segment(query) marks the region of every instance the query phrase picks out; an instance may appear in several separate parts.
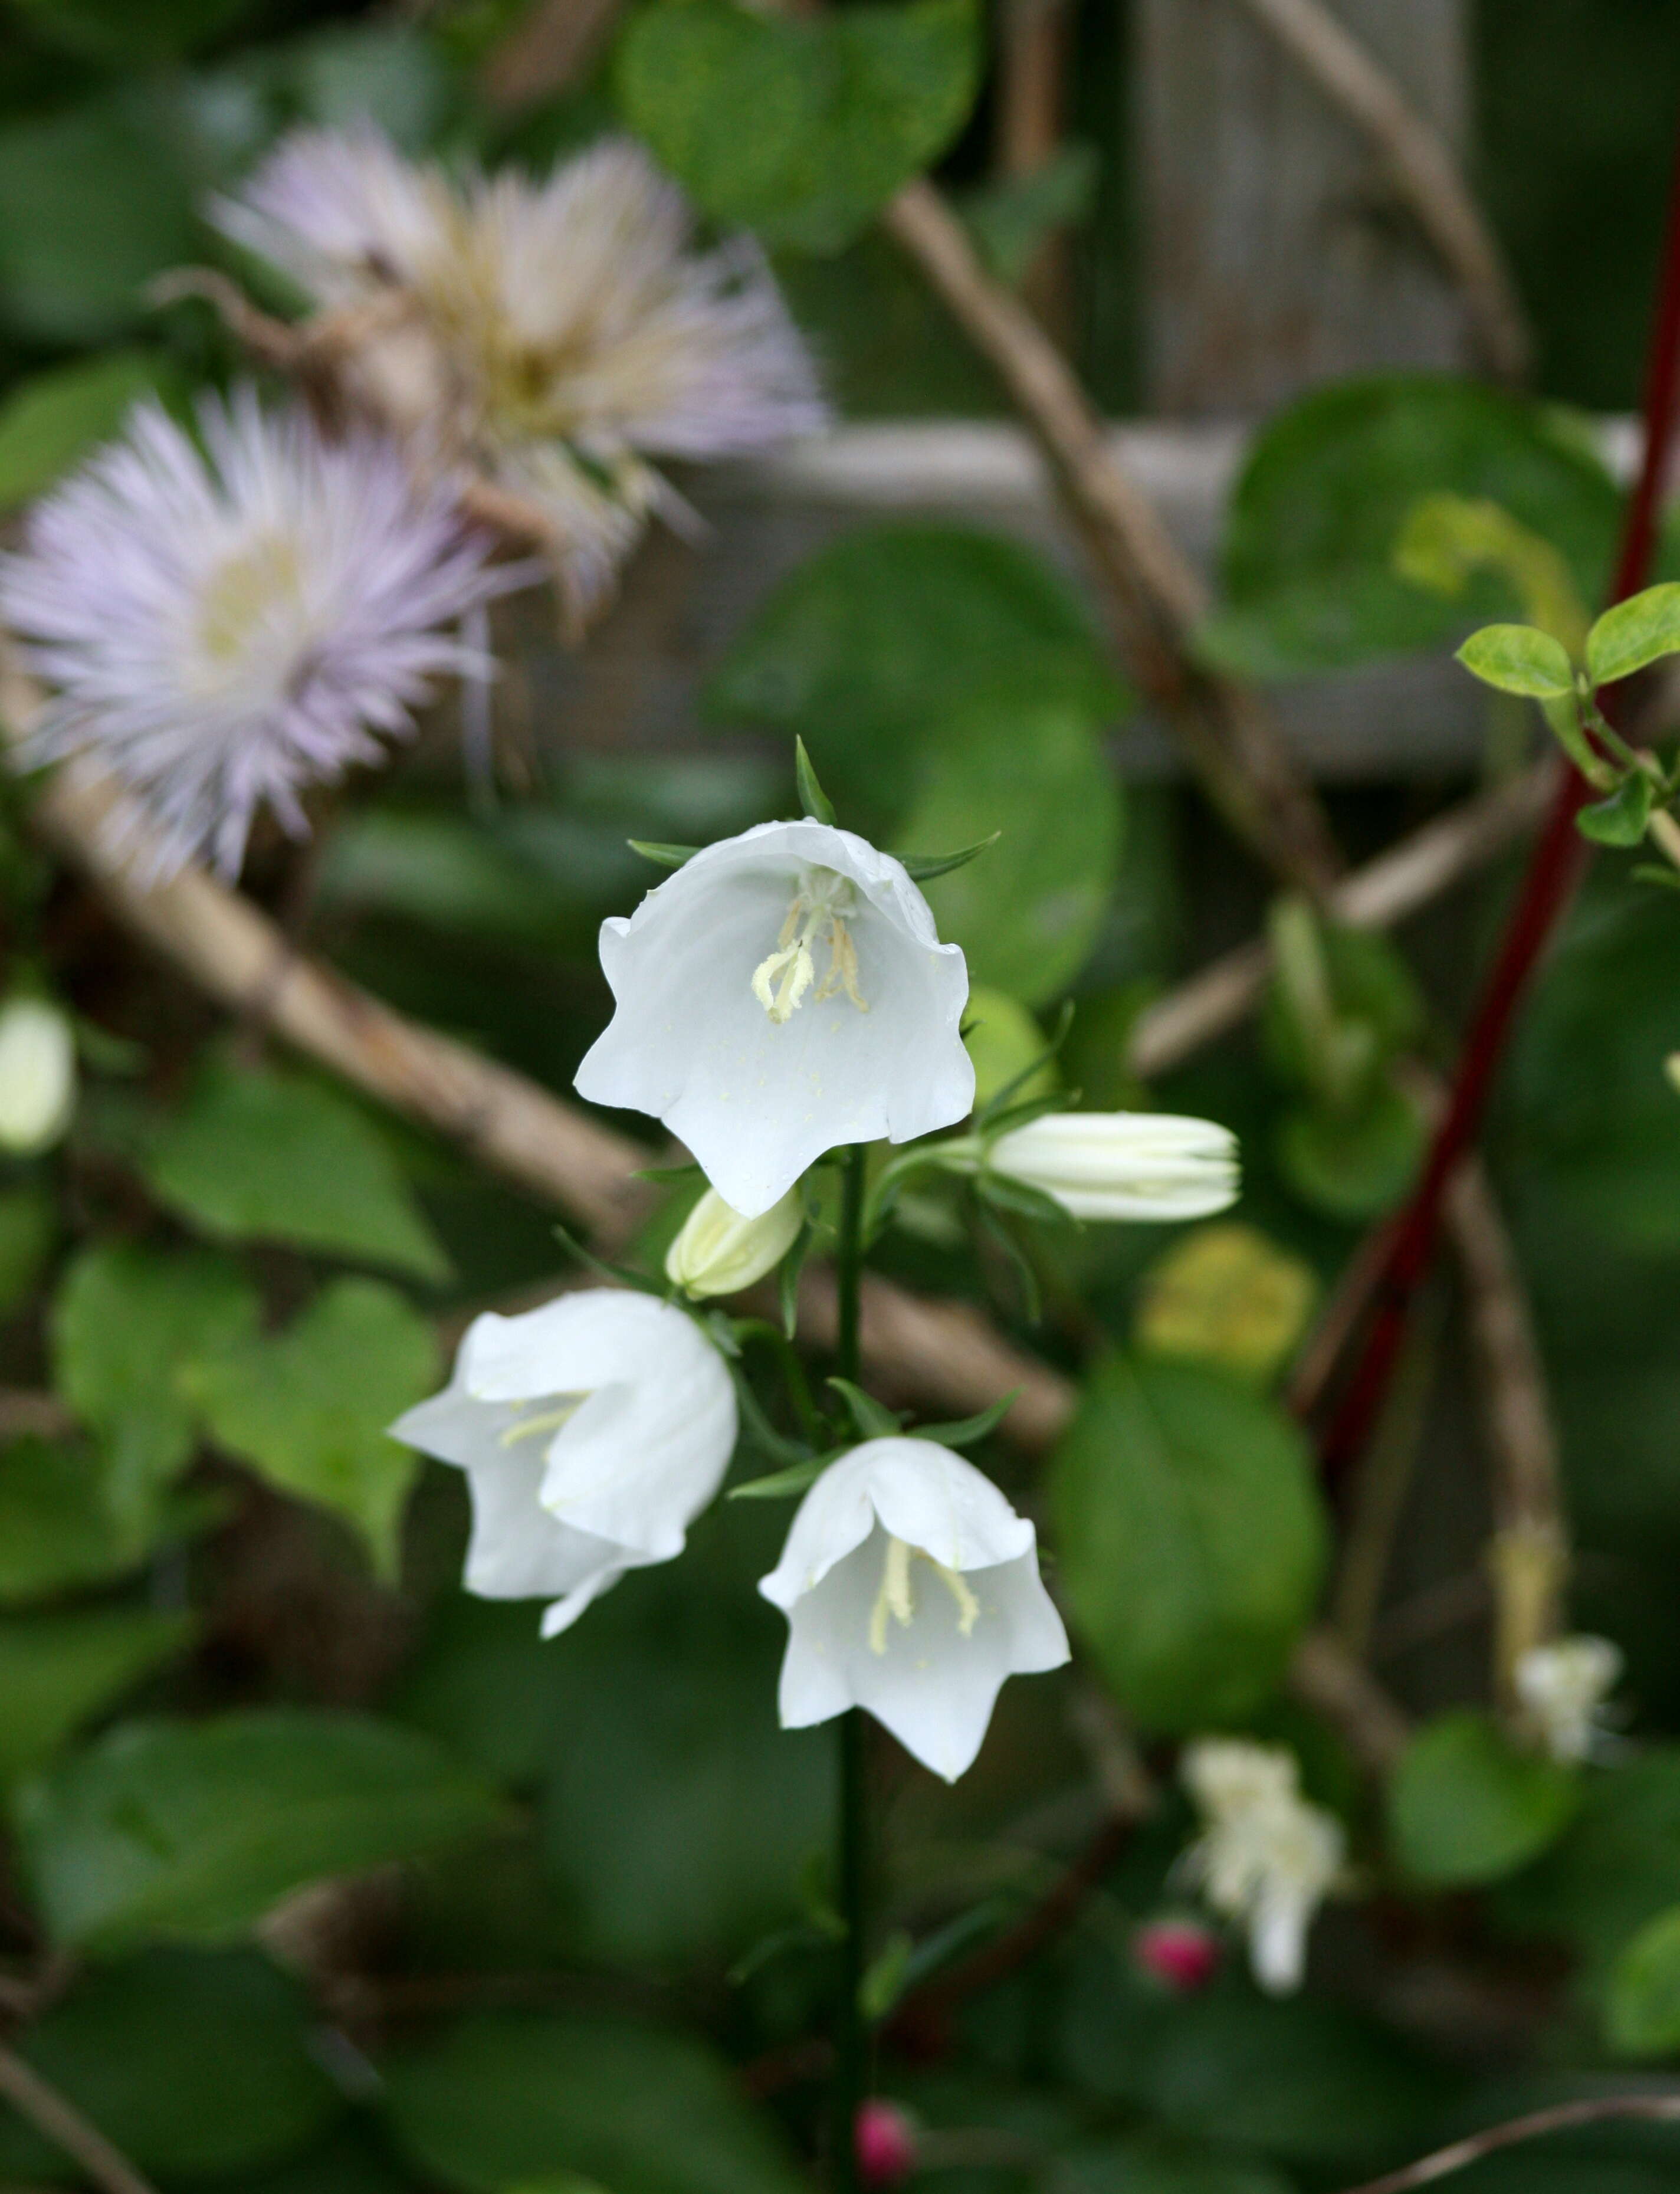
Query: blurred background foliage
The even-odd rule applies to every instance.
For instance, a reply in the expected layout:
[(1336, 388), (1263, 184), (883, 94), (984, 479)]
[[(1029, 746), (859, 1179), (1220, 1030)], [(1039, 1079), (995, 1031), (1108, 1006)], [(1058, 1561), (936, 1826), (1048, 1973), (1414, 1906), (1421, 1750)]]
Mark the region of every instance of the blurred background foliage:
[[(1574, 1615), (1627, 1654), (1637, 1741), (1583, 1775), (1513, 1754), (1487, 1707), (1487, 1525), (1447, 1283), (1419, 1344), (1435, 1397), (1370, 1646), (1425, 1727), (1384, 1801), (1365, 1789), (1334, 1736), (1278, 1695), (1279, 1675), (1322, 1592), (1336, 1519), (1277, 1390), (1316, 1302), (1413, 1176), (1422, 1127), (1400, 1062), (1450, 1054), (1447, 1032), (1509, 879), (1498, 876), (1411, 925), (1405, 948), (1308, 922), (1316, 1020), (1282, 978), (1259, 1027), (1140, 1091), (1126, 1039), (1140, 1009), (1211, 952), (1253, 931), (1267, 889), (1175, 783), (1121, 783), (1112, 738), (1133, 709), (1087, 603), (1040, 550), (944, 520), (853, 526), (748, 603), (702, 668), (697, 716), (664, 746), (588, 744), (550, 705), (556, 651), (547, 606), (510, 611), (503, 630), (531, 734), (521, 795), (476, 810), (462, 796), (452, 707), (323, 840), (309, 940), (376, 993), (562, 1090), (609, 1008), (593, 940), (651, 880), (627, 838), (694, 843), (788, 810), (791, 741), (808, 743), (843, 815), (904, 852), (963, 845), (1006, 823), (993, 854), (929, 889), (989, 996), (973, 1038), (983, 1078), (1030, 1061), (1066, 997), (1078, 1006), (1056, 1065), (1092, 1107), (1149, 1101), (1219, 1118), (1242, 1135), (1247, 1177), (1239, 1226), (1094, 1230), (1034, 1245), (1046, 1310), (1035, 1344), (1068, 1370), (1096, 1367), (1048, 1479), (997, 1443), (986, 1456), (1012, 1496), (1049, 1515), (1079, 1669), (1006, 1693), (981, 1766), (948, 1793), (896, 1755), (881, 1762), (886, 1847), (885, 1990), (917, 1985), (1001, 1930), (1099, 1815), (1120, 1713), (1153, 1770), (1199, 1728), (1239, 1728), (1298, 1745), (1312, 1795), (1348, 1818), (1368, 1896), (1333, 1910), (1311, 1990), (1293, 2002), (1263, 1999), (1232, 1961), (1204, 1993), (1171, 1995), (1129, 1953), (1138, 1921), (1183, 1901), (1173, 1864), (1190, 1832), (1168, 1773), (1155, 1805), (1069, 1929), (936, 2027), (889, 2026), (882, 2082), (921, 2114), (930, 2179), (951, 2194), (1320, 2194), (1457, 2129), (1640, 2076), (1680, 2049), (1680, 1104), (1661, 1073), (1680, 1014), (1680, 922), (1607, 861), (1574, 916), (1520, 1038), (1492, 1156), (1535, 1297), (1579, 1536)], [(801, 2050), (832, 1985), (829, 1746), (775, 1726), (778, 1619), (754, 1595), (783, 1523), (762, 1503), (722, 1504), (683, 1561), (628, 1578), (571, 1636), (538, 1643), (535, 1614), (458, 1590), (460, 1484), (383, 1437), (395, 1414), (431, 1389), (464, 1313), (553, 1278), (565, 1265), (547, 1214), (298, 1064), (226, 1029), (32, 848), (14, 795), (0, 875), (17, 965), (47, 973), (83, 1020), (87, 1091), (63, 1152), (0, 1180), (0, 1770), (13, 1829), (0, 1896), (0, 2006), (19, 2051), (164, 2189), (244, 2194), (783, 2194), (802, 2183), (814, 2091)], [(198, 302), (146, 302), (168, 270), (232, 256), (203, 226), (205, 195), (232, 181), (286, 125), (373, 116), (409, 147), (543, 163), (622, 114), (673, 163), (711, 211), (758, 221), (848, 417), (981, 415), (1000, 401), (986, 374), (868, 221), (903, 178), (944, 153), (977, 237), (1017, 277), (1046, 223), (1075, 222), (1076, 349), (1090, 385), (1116, 411), (1139, 404), (1137, 211), (1130, 196), (1125, 9), (1091, 4), (1078, 17), (1073, 138), (1035, 204), (986, 182), (984, 85), (960, 10), (928, 0), (914, 26), (853, 24), (849, 66), (909, 85), (893, 133), (819, 112), (809, 169), (740, 164), (725, 64), (698, 91), (681, 39), (712, 1), (633, 17), (629, 43), (565, 98), (507, 118), (480, 95), (480, 70), (518, 23), (521, 0), (410, 7), (281, 4), (281, 0), (7, 0), (0, 9), (0, 503), (20, 508), (138, 394), (226, 379), (232, 350)], [(1225, 512), (1207, 658), (1262, 681), (1443, 650), (1472, 623), (1524, 607), (1508, 568), (1451, 596), (1396, 570), (1395, 545), (1425, 497), (1488, 498), (1548, 544), (1591, 603), (1614, 538), (1618, 487), (1576, 421), (1551, 406), (1627, 408), (1635, 394), (1668, 159), (1680, 8), (1671, 0), (1484, 0), (1475, 9), (1477, 173), (1540, 336), (1537, 404), (1455, 380), (1383, 376), (1310, 395), (1264, 426)], [(1655, 2194), (1680, 2185), (1680, 2146), (1657, 2128), (1601, 2128), (1469, 2174), (1465, 2194)], [(905, 1283), (983, 1301), (1019, 1328), (1016, 1279), (951, 1198), (906, 1198), (883, 1261)], [(1452, 789), (1367, 784), (1337, 795), (1350, 841), (1377, 845)], [(73, 2182), (75, 2167), (0, 2109), (0, 2180)], [(251, 887), (283, 904), (295, 879), (278, 841), (259, 844)]]

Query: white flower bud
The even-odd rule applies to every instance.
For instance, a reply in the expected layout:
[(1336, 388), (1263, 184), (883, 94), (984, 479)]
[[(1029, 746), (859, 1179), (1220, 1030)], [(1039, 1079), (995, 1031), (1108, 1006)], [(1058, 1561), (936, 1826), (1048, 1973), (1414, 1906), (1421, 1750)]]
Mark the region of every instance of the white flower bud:
[(668, 1251), (664, 1266), (668, 1278), (691, 1296), (725, 1295), (743, 1290), (772, 1270), (792, 1247), (803, 1222), (803, 1202), (797, 1190), (791, 1191), (762, 1215), (749, 1219), (738, 1213), (714, 1190), (708, 1187), (698, 1200)]
[(67, 1014), (50, 1002), (32, 996), (14, 996), (0, 1008), (0, 1149), (16, 1156), (36, 1156), (57, 1142), (66, 1131), (73, 1110), (76, 1093), (75, 1037)]
[(1624, 1663), (1620, 1650), (1608, 1639), (1579, 1634), (1530, 1650), (1522, 1656), (1515, 1670), (1515, 1687), (1526, 1713), (1551, 1757), (1563, 1762), (1578, 1762), (1590, 1758), (1604, 1730), (1603, 1706), (1622, 1673)]
[(1101, 1220), (1181, 1220), (1207, 1216), (1230, 1206), (1240, 1192), (1236, 1140), (1229, 1131), (1211, 1122), (1161, 1113), (1047, 1113), (1000, 1136), (989, 1152), (989, 1169), (1048, 1193), (1077, 1219)]

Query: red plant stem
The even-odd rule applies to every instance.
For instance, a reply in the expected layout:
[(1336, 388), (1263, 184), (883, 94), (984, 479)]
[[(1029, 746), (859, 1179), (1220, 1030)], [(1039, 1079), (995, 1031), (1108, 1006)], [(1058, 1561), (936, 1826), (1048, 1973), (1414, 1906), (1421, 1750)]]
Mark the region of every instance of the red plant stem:
[[(1443, 1196), (1451, 1175), (1474, 1141), (1527, 985), (1585, 867), (1585, 849), (1574, 818), (1591, 790), (1572, 766), (1563, 763), (1553, 805), (1472, 1020), (1449, 1102), (1435, 1136), (1419, 1185), (1395, 1228), (1376, 1293), (1375, 1315), (1324, 1442), (1322, 1454), (1327, 1476), (1335, 1477), (1362, 1450), (1383, 1406), (1396, 1367), (1413, 1298), (1429, 1266), (1437, 1238)], [(1646, 584), (1655, 547), (1662, 497), (1680, 405), (1680, 158), (1677, 152), (1670, 199), (1643, 402), (1644, 448), (1641, 471), (1629, 504), (1609, 601), (1619, 602)]]

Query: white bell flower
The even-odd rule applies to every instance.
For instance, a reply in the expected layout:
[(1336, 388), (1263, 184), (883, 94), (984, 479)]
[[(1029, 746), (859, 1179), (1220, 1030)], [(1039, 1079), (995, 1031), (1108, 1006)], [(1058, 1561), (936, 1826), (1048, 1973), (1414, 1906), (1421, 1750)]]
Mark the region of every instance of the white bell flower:
[(633, 915), (604, 922), (599, 954), (616, 1005), (613, 1019), (578, 1068), (576, 1086), (588, 1100), (653, 1114), (688, 1146), (721, 1197), (745, 1219), (765, 1215), (823, 1152), (855, 1142), (908, 1140), (960, 1121), (972, 1106), (975, 1074), (959, 1031), (969, 985), (960, 948), (940, 944), (928, 904), (902, 864), (851, 832), (815, 820), (765, 824), (703, 849), (645, 897)]
[(60, 1140), (67, 1129), (74, 1107), (77, 1083), (74, 1033), (66, 1014), (47, 999), (16, 995), (0, 1008), (0, 1151), (20, 1157), (37, 1156)]
[(1513, 1675), (1517, 1694), (1551, 1757), (1563, 1762), (1579, 1762), (1590, 1758), (1604, 1731), (1603, 1706), (1623, 1672), (1625, 1657), (1609, 1639), (1580, 1634), (1528, 1651), (1518, 1662)]
[(775, 1268), (791, 1249), (804, 1222), (803, 1199), (793, 1190), (756, 1219), (746, 1219), (709, 1187), (697, 1202), (668, 1251), (664, 1266), (668, 1278), (691, 1297), (725, 1295), (746, 1289)]
[(470, 1592), (490, 1599), (553, 1598), (542, 1619), (542, 1636), (559, 1634), (628, 1570), (668, 1560), (683, 1551), (687, 1525), (719, 1490), (736, 1443), (737, 1404), (723, 1360), (685, 1312), (640, 1293), (608, 1289), (570, 1293), (521, 1316), (479, 1315), (463, 1338), (449, 1387), (398, 1419), (391, 1435), (467, 1473), (473, 1513), (464, 1582)]
[(788, 1615), (791, 1632), (780, 1680), (779, 1713), (784, 1728), (811, 1726), (857, 1706), (866, 1709), (915, 1757), (949, 1782), (965, 1772), (978, 1753), (1000, 1688), (1008, 1674), (1053, 1669), (1070, 1657), (1065, 1630), (1040, 1577), (1035, 1528), (974, 1466), (932, 1441), (899, 1436), (869, 1440), (834, 1462), (805, 1495), (778, 1564), (759, 1589)]
[(1182, 1861), (1185, 1874), (1199, 1884), (1208, 1904), (1224, 1917), (1247, 1925), (1254, 1979), (1270, 1993), (1284, 1994), (1299, 1988), (1304, 1974), (1307, 1933), (1316, 1910), (1344, 1872), (1345, 1832), (1333, 1816), (1300, 1796), (1297, 1760), (1288, 1750), (1236, 1739), (1202, 1739), (1187, 1748), (1180, 1772), (1204, 1818), (1204, 1833)]
[(991, 1170), (1024, 1182), (1052, 1197), (1075, 1218), (1092, 1220), (1173, 1221), (1202, 1218), (1228, 1208), (1241, 1192), (1236, 1139), (1228, 1130), (1209, 1121), (1171, 1115), (1126, 1112), (1045, 1114), (996, 1138), (985, 1161)]

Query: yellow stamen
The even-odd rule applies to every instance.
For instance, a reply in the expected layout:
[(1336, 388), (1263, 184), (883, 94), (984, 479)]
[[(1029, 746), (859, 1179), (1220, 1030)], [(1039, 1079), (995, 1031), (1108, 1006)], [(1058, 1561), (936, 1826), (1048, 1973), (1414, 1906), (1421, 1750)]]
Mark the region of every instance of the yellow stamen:
[(517, 1420), (501, 1433), (500, 1444), (505, 1447), (560, 1429), (580, 1407), (584, 1396), (576, 1396), (569, 1399), (556, 1407)]
[(828, 944), (830, 964), (815, 996), (819, 1004), (840, 990), (861, 1012), (869, 1009), (860, 991), (858, 958), (844, 918), (855, 904), (849, 881), (831, 871), (808, 870), (789, 908), (775, 948), (753, 971), (752, 990), (773, 1023), (783, 1025), (799, 1008), (816, 978), (813, 947), (820, 937)]
[(961, 1573), (937, 1561), (921, 1549), (889, 1535), (886, 1542), (881, 1583), (871, 1611), (868, 1635), (870, 1650), (878, 1656), (886, 1652), (889, 1621), (896, 1621), (901, 1628), (909, 1628), (915, 1615), (911, 1565), (913, 1557), (925, 1561), (937, 1573), (955, 1600), (958, 1611), (960, 1636), (970, 1637), (980, 1614), (980, 1605)]

